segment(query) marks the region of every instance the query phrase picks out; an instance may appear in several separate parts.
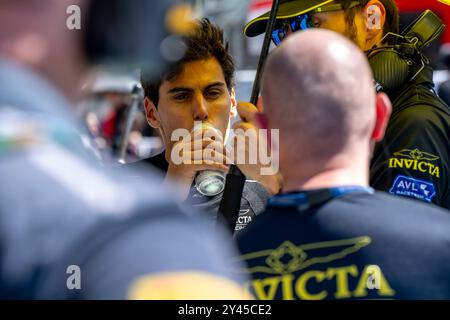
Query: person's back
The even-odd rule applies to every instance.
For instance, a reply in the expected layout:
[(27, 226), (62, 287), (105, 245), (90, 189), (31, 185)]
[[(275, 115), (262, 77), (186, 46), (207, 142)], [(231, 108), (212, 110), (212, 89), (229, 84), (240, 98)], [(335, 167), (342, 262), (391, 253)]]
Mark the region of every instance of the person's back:
[[(338, 0), (334, 1), (320, 0), (314, 1), (292, 0), (284, 0), (280, 2), (275, 30), (272, 34), (272, 39), (275, 45), (279, 45), (289, 34), (313, 28), (321, 28), (334, 31), (349, 38), (365, 53), (371, 64), (377, 89), (387, 93), (392, 103), (392, 114), (383, 140), (376, 145), (370, 168), (370, 184), (374, 189), (391, 193), (398, 196), (407, 197), (433, 203), (448, 210), (450, 209), (450, 173), (446, 164), (450, 162), (450, 134), (450, 108), (437, 96), (433, 79), (433, 71), (423, 53), (424, 43), (429, 44), (442, 26), (430, 22), (440, 20), (432, 11), (427, 10), (401, 33), (399, 26), (399, 11), (395, 0)], [(380, 52), (392, 54), (392, 45), (412, 47), (407, 53), (396, 56), (402, 64), (407, 65), (409, 75), (401, 76), (401, 71), (394, 71), (389, 63), (393, 60), (382, 56)], [(263, 33), (271, 12), (267, 12), (247, 23), (243, 33), (250, 37)], [(431, 196), (426, 196), (422, 191), (409, 187), (418, 181), (428, 184), (434, 191)], [(408, 43), (403, 37), (406, 33), (419, 35), (423, 42)], [(399, 179), (408, 180), (407, 186), (398, 186)], [(429, 33), (422, 33), (425, 29), (420, 28), (421, 23), (427, 24)], [(441, 92), (442, 98), (446, 94)]]
[(250, 274), (254, 279), (249, 285), (251, 292), (259, 299), (450, 299), (450, 267), (449, 244), (450, 214), (439, 208), (395, 197), (382, 192), (367, 193), (363, 190), (345, 195), (308, 210), (300, 210), (297, 205), (287, 206), (283, 201), (283, 196), (273, 198), (269, 203), (267, 210), (251, 224), (239, 239), (242, 260), (247, 263)]
[[(384, 193), (376, 193), (369, 185), (369, 161), (375, 142), (382, 140), (391, 111), (391, 103), (385, 94), (376, 94), (372, 84), (372, 75), (366, 58), (353, 44), (338, 34), (322, 30), (314, 30), (292, 35), (272, 54), (266, 64), (263, 80), (263, 92), (264, 110), (269, 129), (279, 129), (280, 139), (278, 148), (280, 160), (280, 172), (283, 178), (283, 193), (269, 199), (266, 211), (254, 220), (238, 239), (241, 255), (239, 259), (247, 263), (249, 272), (253, 279), (248, 286), (258, 299), (341, 299), (450, 298), (450, 278), (447, 272), (450, 266), (449, 244), (450, 214), (445, 210), (413, 200), (400, 199)], [(418, 182), (413, 186), (429, 197), (433, 191), (429, 185)], [(407, 178), (398, 184), (411, 183)]]

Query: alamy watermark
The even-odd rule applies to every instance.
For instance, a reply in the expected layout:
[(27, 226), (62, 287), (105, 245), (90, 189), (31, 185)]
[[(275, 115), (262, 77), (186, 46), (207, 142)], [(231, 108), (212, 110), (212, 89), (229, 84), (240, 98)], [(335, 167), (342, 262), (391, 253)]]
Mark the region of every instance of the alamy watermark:
[(381, 14), (380, 9), (379, 7), (375, 5), (370, 5), (367, 10), (368, 18), (368, 29), (371, 30), (379, 30), (382, 28), (381, 23)]
[(368, 267), (366, 271), (368, 275), (367, 281), (366, 285), (369, 290), (380, 290), (381, 286), (381, 270), (378, 266), (374, 265), (372, 265)]
[(66, 27), (70, 30), (81, 30), (81, 10), (79, 6), (75, 5), (71, 5), (67, 7), (66, 12), (68, 16), (66, 20)]
[(79, 266), (75, 265), (71, 265), (67, 267), (66, 272), (69, 275), (66, 281), (66, 286), (68, 290), (81, 290), (81, 270)]

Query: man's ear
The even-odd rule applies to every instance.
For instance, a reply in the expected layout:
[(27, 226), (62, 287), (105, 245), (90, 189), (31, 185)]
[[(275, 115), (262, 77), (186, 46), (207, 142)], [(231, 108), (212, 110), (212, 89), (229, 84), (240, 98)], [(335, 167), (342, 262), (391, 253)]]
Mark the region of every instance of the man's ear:
[(384, 137), (385, 133), (392, 111), (392, 105), (390, 100), (385, 93), (379, 93), (376, 97), (376, 119), (375, 126), (372, 133), (372, 139), (376, 142), (380, 142)]
[(378, 0), (372, 0), (367, 3), (363, 11), (365, 16), (366, 32), (367, 36), (366, 37), (368, 41), (372, 40), (380, 35), (383, 35), (384, 27), (386, 20), (386, 10), (383, 4)]
[(230, 116), (231, 118), (235, 118), (237, 115), (237, 103), (235, 90), (236, 89), (232, 88), (230, 93), (231, 103)]
[(263, 112), (259, 112), (255, 114), (254, 118), (257, 126), (259, 127), (257, 128), (269, 130), (269, 124), (267, 116)]
[(160, 128), (160, 121), (158, 111), (154, 103), (147, 97), (145, 97), (144, 102), (144, 104), (146, 116), (147, 121), (152, 128), (156, 129)]
[(257, 101), (256, 108), (257, 108), (259, 112), (263, 112), (264, 111), (263, 100), (262, 96), (259, 96)]

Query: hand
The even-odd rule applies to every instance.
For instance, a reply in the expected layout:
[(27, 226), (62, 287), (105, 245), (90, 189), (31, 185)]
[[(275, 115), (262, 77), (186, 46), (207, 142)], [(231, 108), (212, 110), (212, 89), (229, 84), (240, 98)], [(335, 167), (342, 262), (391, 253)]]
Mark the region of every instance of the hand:
[[(267, 139), (262, 139), (259, 134), (259, 129), (264, 129), (259, 126), (257, 118), (262, 112), (263, 108), (262, 101), (260, 98), (256, 107), (250, 103), (239, 103), (237, 107), (238, 113), (242, 121), (236, 123), (233, 127), (234, 131), (237, 135), (234, 139), (235, 152), (234, 157), (236, 163), (240, 170), (247, 176), (262, 183), (272, 194), (276, 194), (280, 192), (282, 185), (281, 175), (277, 172), (269, 175), (261, 173), (263, 168), (270, 169), (273, 163), (261, 162), (261, 153), (270, 157), (271, 153)], [(244, 142), (243, 135), (239, 135), (239, 131), (244, 132), (247, 137)], [(240, 161), (238, 155), (240, 155), (244, 162)], [(248, 161), (254, 157), (255, 162)], [(255, 146), (250, 144), (257, 144)]]
[(226, 173), (229, 169), (226, 164), (231, 162), (227, 158), (225, 149), (222, 137), (213, 134), (207, 135), (205, 130), (197, 130), (173, 145), (170, 156), (168, 169), (165, 181), (171, 183), (175, 182), (179, 188), (180, 197), (185, 200), (189, 193), (191, 186), (196, 175), (199, 171), (210, 170), (216, 170)]

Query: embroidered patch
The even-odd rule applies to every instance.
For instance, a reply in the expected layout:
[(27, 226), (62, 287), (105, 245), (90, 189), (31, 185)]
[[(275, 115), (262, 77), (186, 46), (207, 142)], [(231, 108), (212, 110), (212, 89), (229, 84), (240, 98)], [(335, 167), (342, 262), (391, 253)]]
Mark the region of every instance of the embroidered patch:
[(392, 187), (388, 192), (395, 195), (411, 197), (424, 201), (431, 202), (432, 198), (436, 195), (435, 188), (433, 183), (400, 175), (396, 177), (396, 178)]

